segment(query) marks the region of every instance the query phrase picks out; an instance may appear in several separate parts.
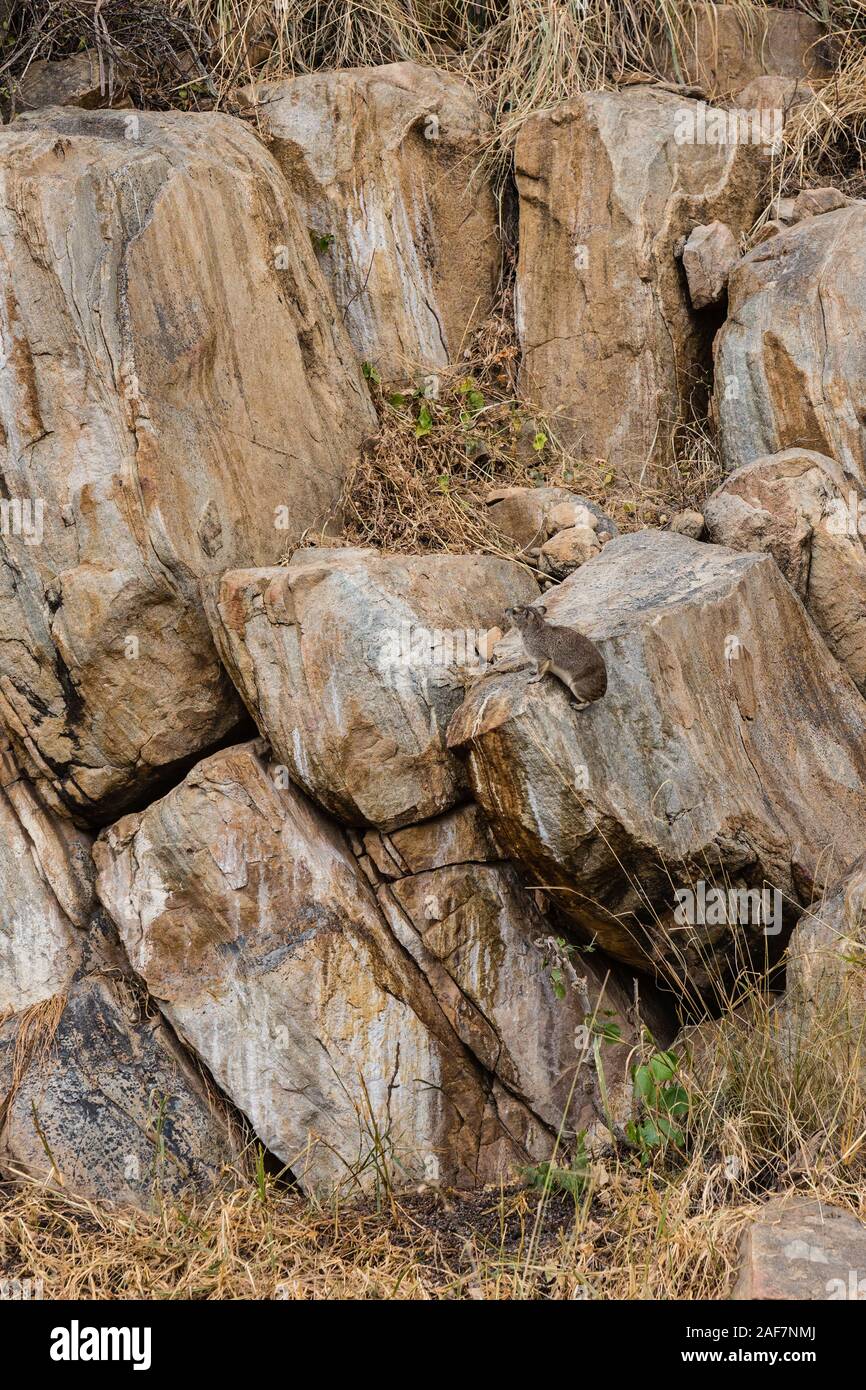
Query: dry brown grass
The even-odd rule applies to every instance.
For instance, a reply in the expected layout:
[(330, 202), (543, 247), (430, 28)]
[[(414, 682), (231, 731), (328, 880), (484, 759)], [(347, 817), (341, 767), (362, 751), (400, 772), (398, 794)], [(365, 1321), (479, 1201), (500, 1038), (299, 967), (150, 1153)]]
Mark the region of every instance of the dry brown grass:
[(514, 543), (496, 530), (484, 501), (492, 489), (513, 486), (561, 486), (599, 503), (624, 532), (665, 523), (676, 509), (699, 506), (724, 475), (709, 422), (670, 423), (676, 461), (658, 473), (653, 484), (641, 483), (604, 460), (577, 460), (560, 442), (550, 421), (532, 413), (519, 398), (517, 387), (518, 350), (507, 288), (498, 312), (481, 326), (458, 356), (458, 365), (434, 374), (418, 370), (408, 383), (388, 384), (374, 379), (369, 382), (379, 418), (379, 432), (366, 446), (348, 474), (341, 504), (347, 543), (376, 546), (397, 553), (481, 551), (511, 557), (517, 553)]
[[(586, 1163), (582, 1184), (570, 1193), (555, 1182), (568, 1161), (554, 1162), (549, 1178), (470, 1193), (428, 1186), (398, 1193), (384, 1182), (375, 1200), (316, 1202), (287, 1189), (258, 1167), (255, 1182), (235, 1169), (213, 1195), (183, 1202), (155, 1199), (150, 1213), (119, 1210), (31, 1182), (0, 1186), (0, 1277), (43, 1280), (45, 1297), (197, 1299), (719, 1299), (728, 1296), (736, 1274), (738, 1238), (767, 1195), (799, 1192), (866, 1216), (866, 1160), (860, 1042), (852, 1039), (847, 1002), (835, 994), (817, 1015), (801, 1015), (793, 1026), (764, 982), (740, 980), (717, 1020), (692, 1030), (676, 1045), (689, 1105), (680, 1136), (644, 1156), (622, 1140)], [(602, 1066), (609, 1049), (622, 1045), (608, 1040), (601, 1047)]]

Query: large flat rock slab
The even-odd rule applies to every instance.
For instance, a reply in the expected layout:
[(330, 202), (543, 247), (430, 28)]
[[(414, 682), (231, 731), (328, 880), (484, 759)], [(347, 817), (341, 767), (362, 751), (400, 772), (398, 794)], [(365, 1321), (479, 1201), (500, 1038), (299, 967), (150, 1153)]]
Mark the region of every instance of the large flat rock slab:
[(0, 569), (0, 714), (27, 774), (56, 805), (82, 820), (102, 823), (177, 773), (180, 764), (226, 737), (242, 709), (217, 659), (202, 608), (200, 581), (237, 565), (274, 564), (307, 526), (322, 526), (338, 500), (346, 468), (362, 440), (376, 428), (372, 404), (284, 178), (251, 129), (227, 116), (54, 109), (21, 117), (4, 131), (0, 161), (0, 327), (5, 362), (0, 400), (0, 479), (3, 495)]
[(861, 347), (866, 319), (866, 201), (807, 218), (755, 247), (733, 270), (729, 282), (729, 315), (715, 343), (714, 401), (724, 462), (730, 471), (786, 449), (812, 450), (834, 459), (855, 486), (866, 486), (866, 431), (863, 424), (864, 386)]
[(612, 540), (602, 553), (544, 597), (549, 622), (576, 627), (598, 644), (608, 668), (605, 698), (577, 712), (564, 686), (552, 676), (534, 685), (517, 633), (509, 634), (495, 651), (502, 668), (479, 678), (449, 728), (449, 745), (466, 756), (473, 789), (503, 850), (553, 895), (559, 911), (616, 957), (634, 963), (660, 962), (682, 983), (699, 982), (746, 942), (764, 946), (764, 924), (752, 920), (738, 927), (698, 912), (694, 922), (671, 920), (678, 890), (720, 887), (779, 890), (785, 916), (859, 857), (866, 820), (866, 707), (849, 676), (838, 666), (769, 555), (742, 554), (669, 533), (647, 531)]
[(514, 562), (481, 555), (402, 556), (350, 548), (298, 550), (287, 568), (227, 573), (220, 586), (213, 633), (224, 661), (259, 728), (294, 781), (346, 824), (390, 829), (439, 814), (468, 796), (463, 765), (444, 745), (448, 723), (485, 658), (478, 651), (488, 630), (505, 624), (505, 610), (514, 603), (533, 601), (539, 590), (529, 571)]
[(115, 971), (82, 975), (51, 1008), (14, 1015), (0, 1025), (0, 1166), (8, 1174), (44, 1181), (80, 1196), (147, 1208), (165, 1197), (191, 1190), (208, 1191), (241, 1156), (240, 1130), (212, 1086), (208, 1085), (134, 979)]
[(375, 365), (385, 381), (391, 381), (456, 362), (475, 328), (491, 310), (501, 264), (496, 202), (489, 180), (477, 170), (491, 127), (470, 86), (456, 77), (410, 61), (373, 67), (337, 70), (254, 84), (240, 92), (285, 174), (319, 251), (320, 261), (359, 356)]
[(507, 1173), (536, 1145), (547, 1153), (553, 1138), (515, 1097), (497, 1097), (493, 1081), (471, 1058), (424, 978), (390, 934), (372, 893), (343, 837), (300, 792), (279, 782), (257, 742), (214, 755), (198, 765), (177, 788), (142, 813), (122, 819), (97, 842), (98, 892), (119, 930), (130, 961), (173, 1026), (251, 1123), (258, 1136), (309, 1191), (374, 1185), (378, 1165), (387, 1164), (395, 1181), (442, 1178), (468, 1185)]
[(522, 126), (516, 145), (516, 176), (520, 200), (520, 248), (516, 286), (516, 320), (521, 349), (520, 389), (528, 401), (554, 423), (557, 433), (578, 456), (590, 462), (603, 460), (636, 480), (671, 462), (673, 425), (704, 395), (717, 317), (693, 313), (676, 249), (696, 225), (721, 221), (738, 237), (750, 228), (760, 209), (759, 191), (766, 173), (766, 149), (738, 141), (711, 143), (700, 138), (700, 123), (709, 108), (688, 97), (641, 85), (617, 91), (587, 93), (529, 118)]

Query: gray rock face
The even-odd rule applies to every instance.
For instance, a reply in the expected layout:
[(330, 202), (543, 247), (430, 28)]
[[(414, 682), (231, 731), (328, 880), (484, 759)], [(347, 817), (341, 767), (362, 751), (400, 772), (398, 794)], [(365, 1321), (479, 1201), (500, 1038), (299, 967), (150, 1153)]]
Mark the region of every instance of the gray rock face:
[(735, 471), (708, 499), (705, 508), (709, 539), (734, 549), (769, 553), (804, 604), (834, 656), (848, 672), (862, 693), (866, 693), (866, 551), (863, 539), (866, 529), (866, 513), (860, 488), (855, 490), (835, 461), (808, 450), (792, 449), (758, 460)]
[(389, 829), (440, 813), (467, 796), (462, 764), (445, 748), (445, 730), (481, 660), (476, 644), (513, 603), (531, 601), (539, 591), (529, 572), (515, 563), (491, 557), (465, 555), (389, 556), (367, 549), (313, 549), (297, 552), (288, 568), (227, 573), (220, 586), (214, 635), (223, 659), (250, 711), (294, 781), (324, 807), (349, 825), (374, 825)]
[(866, 310), (866, 203), (858, 202), (848, 207), (805, 219), (759, 245), (734, 268), (729, 281), (729, 316), (716, 341), (714, 406), (720, 429), (722, 456), (730, 471), (787, 449), (815, 451), (834, 459), (854, 484), (866, 485), (866, 429), (863, 422), (863, 370), (859, 348)]
[(96, 843), (99, 895), (117, 925), (131, 962), (174, 1027), (252, 1124), (257, 1134), (308, 1190), (372, 1184), (377, 1163), (391, 1164), (403, 1179), (438, 1178), (472, 1184), (507, 1172), (530, 1151), (549, 1151), (551, 1137), (517, 1097), (501, 1096), (469, 1055), (424, 978), (393, 939), (343, 837), (293, 787), (279, 788), (256, 743), (217, 754), (201, 763), (177, 788), (139, 815), (125, 817)]
[(250, 130), (226, 116), (54, 110), (20, 118), (4, 132), (0, 170), (0, 271), (4, 287), (0, 324), (5, 363), (1, 393), (0, 713), (25, 771), (45, 798), (77, 817), (101, 823), (172, 771), (177, 763), (223, 738), (238, 720), (240, 706), (216, 658), (201, 604), (199, 580), (239, 564), (275, 564), (291, 538), (324, 521), (339, 495), (344, 468), (376, 417), (280, 171)]
[(827, 31), (816, 18), (795, 10), (772, 5), (745, 12), (736, 4), (700, 0), (684, 12), (678, 36), (682, 56), (678, 65), (669, 59), (669, 75), (676, 80), (702, 84), (711, 96), (726, 96), (764, 74), (793, 78), (822, 77), (830, 71), (823, 45)]
[(739, 257), (739, 249), (736, 239), (730, 229), (723, 223), (716, 221), (711, 223), (696, 226), (689, 235), (683, 250), (683, 268), (687, 278), (690, 300), (693, 308), (700, 309), (719, 302), (726, 292), (730, 272)]
[(711, 330), (692, 313), (674, 247), (699, 223), (723, 221), (737, 237), (750, 228), (760, 209), (759, 193), (766, 166), (766, 149), (740, 142), (710, 143), (701, 138), (700, 123), (709, 108), (689, 98), (644, 85), (618, 91), (589, 93), (527, 119), (516, 144), (516, 175), (520, 199), (520, 247), (516, 291), (516, 319), (522, 354), (520, 392), (553, 423), (560, 438), (589, 463), (602, 459), (636, 479), (671, 461), (673, 424), (686, 412), (709, 368)]
[[(377, 898), (395, 937), (420, 968), (457, 1033), (487, 1070), (551, 1129), (568, 1140), (582, 1130), (594, 1135), (624, 1123), (631, 1099), (626, 1067), (628, 1052), (639, 1038), (633, 998), (610, 967), (570, 945), (558, 949), (551, 928), (494, 843), (477, 806), (466, 806), (435, 820), (387, 836), (369, 831), (364, 842)], [(605, 1092), (596, 1073), (593, 1040), (603, 1025), (615, 1019), (622, 1033), (623, 1044), (604, 1050)], [(666, 1021), (649, 993), (642, 1015), (660, 1038), (665, 1035)]]
[(139, 985), (114, 973), (112, 978), (98, 973), (78, 979), (53, 1007), (10, 1017), (0, 1027), (0, 1163), (5, 1171), (51, 1182), (79, 1195), (147, 1208), (156, 1192), (173, 1195), (189, 1187), (206, 1190), (240, 1154), (238, 1138), (219, 1098), (205, 1083), (158, 1014), (151, 1010)]
[(861, 1300), (866, 1298), (866, 1226), (850, 1213), (838, 1207), (810, 1198), (771, 1198), (756, 1218), (745, 1229), (739, 1247), (740, 1270), (732, 1298), (736, 1300)]
[[(598, 645), (608, 666), (606, 697), (576, 713), (563, 686), (551, 677), (533, 686), (515, 633), (495, 649), (501, 667), (478, 680), (450, 725), (449, 746), (466, 754), (472, 786), (502, 848), (551, 893), (559, 911), (613, 955), (634, 965), (656, 960), (684, 986), (702, 981), (709, 961), (722, 962), (746, 940), (761, 940), (766, 920), (731, 924), (713, 913), (688, 921), (688, 903), (673, 894), (699, 885), (780, 889), (785, 903), (807, 902), (818, 883), (831, 879), (859, 855), (866, 821), (866, 708), (849, 677), (836, 664), (770, 556), (738, 554), (668, 533), (644, 532), (611, 541), (602, 554), (544, 597), (550, 622), (577, 627)], [(687, 920), (670, 920), (674, 901)]]
[(319, 251), (320, 260), (358, 354), (376, 365), (384, 380), (399, 379), (455, 361), (471, 330), (491, 311), (501, 260), (496, 204), (489, 182), (476, 174), (490, 125), (469, 86), (455, 77), (409, 62), (326, 72), (255, 84), (239, 94), (255, 113), (261, 129), (288, 180)]
[(0, 1016), (28, 1009), (65, 989), (80, 965), (83, 939), (95, 902), (89, 837), (47, 810), (18, 770), (7, 740), (0, 738), (0, 951)]

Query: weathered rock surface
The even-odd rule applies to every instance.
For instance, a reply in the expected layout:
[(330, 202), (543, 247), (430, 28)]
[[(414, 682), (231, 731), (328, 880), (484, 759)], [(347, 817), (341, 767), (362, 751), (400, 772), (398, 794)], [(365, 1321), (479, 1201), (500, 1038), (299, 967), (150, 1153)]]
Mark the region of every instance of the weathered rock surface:
[[(624, 1123), (630, 1108), (630, 1088), (625, 1071), (629, 1050), (638, 1039), (632, 998), (608, 965), (576, 950), (557, 950), (549, 925), (495, 844), (476, 805), (468, 805), (435, 820), (386, 835), (369, 831), (363, 840), (378, 901), (395, 937), (421, 969), (454, 1029), (486, 1069), (554, 1131), (569, 1139), (582, 1130), (592, 1134)], [(598, 1028), (615, 1020), (621, 1029), (623, 1044), (604, 1048), (605, 1093), (600, 1086), (593, 1055), (593, 1020)], [(642, 1014), (660, 1038), (667, 1027), (661, 1011), (649, 999)]]
[(791, 219), (794, 223), (853, 205), (856, 201), (832, 186), (801, 190), (793, 200), (792, 215)]
[(688, 285), (690, 300), (693, 308), (700, 309), (719, 302), (725, 294), (730, 273), (739, 256), (739, 249), (737, 241), (730, 229), (723, 223), (716, 221), (711, 223), (696, 226), (690, 234), (684, 246), (682, 259)]
[(48, 1010), (39, 1018), (16, 1014), (0, 1025), (0, 1166), (12, 1174), (50, 1181), (82, 1196), (147, 1207), (155, 1192), (174, 1194), (188, 1187), (208, 1189), (241, 1151), (235, 1129), (218, 1097), (202, 1078), (159, 1015), (149, 1011), (141, 991), (132, 980), (95, 973), (74, 982), (57, 1021)]
[(740, 1272), (731, 1297), (736, 1300), (866, 1300), (866, 1226), (850, 1213), (833, 1205), (803, 1197), (771, 1198), (744, 1231), (739, 1246)]
[(457, 78), (408, 61), (379, 67), (323, 72), (255, 85), (242, 91), (289, 182), (320, 251), (320, 260), (359, 356), (374, 363), (386, 381), (405, 377), (418, 368), (435, 369), (457, 358), (470, 330), (491, 311), (501, 260), (495, 200), (489, 182), (474, 176), (489, 125), (469, 87)]
[(80, 963), (83, 938), (95, 901), (89, 837), (42, 806), (32, 787), (19, 773), (7, 740), (0, 739), (0, 958), (0, 1015), (22, 1011), (66, 989)]
[(764, 75), (753, 78), (733, 94), (726, 105), (751, 112), (771, 111), (780, 113), (783, 129), (791, 117), (803, 106), (813, 100), (820, 88), (820, 83), (797, 77), (773, 75)]
[(339, 494), (344, 467), (374, 419), (369, 398), (281, 174), (249, 129), (226, 116), (60, 111), (21, 117), (2, 139), (0, 254), (4, 294), (0, 320), (5, 366), (0, 394), (3, 553), (0, 562), (0, 709), (26, 771), (45, 795), (81, 817), (104, 820), (185, 759), (225, 736), (239, 717), (239, 705), (216, 658), (201, 606), (200, 579), (240, 564), (276, 563), (288, 540), (325, 518)]
[(853, 1077), (866, 1075), (866, 1065), (862, 1057), (864, 1029), (866, 1022), (866, 987), (863, 968), (866, 954), (866, 858), (860, 858), (842, 880), (834, 886), (817, 908), (802, 917), (789, 942), (786, 959), (786, 990), (784, 998), (784, 1015), (795, 1056), (809, 1046), (809, 1039), (820, 1036), (825, 1062), (836, 1067), (841, 1084), (849, 1086)]
[(280, 779), (262, 760), (263, 744), (250, 744), (209, 757), (166, 797), (107, 830), (96, 845), (99, 895), (118, 927), (131, 962), (178, 1033), (206, 1063), (218, 1083), (250, 1120), (257, 1134), (309, 1189), (372, 1177), (371, 1161), (400, 1162), (404, 1178), (427, 1177), (469, 1183), (505, 1172), (533, 1146), (550, 1149), (550, 1137), (517, 1099), (502, 1095), (470, 1057), (421, 974), (393, 939), (344, 839), (296, 789), (277, 785)]
[(739, 554), (668, 533), (643, 532), (620, 538), (544, 598), (549, 622), (577, 627), (599, 645), (608, 667), (607, 695), (581, 712), (573, 711), (566, 689), (553, 677), (532, 685), (516, 633), (508, 634), (495, 652), (503, 666), (478, 680), (449, 728), (449, 745), (467, 754), (471, 783), (503, 849), (551, 892), (560, 912), (616, 957), (635, 964), (662, 959), (682, 979), (700, 984), (708, 960), (727, 955), (742, 937), (762, 940), (763, 924), (672, 923), (665, 911), (676, 891), (703, 880), (735, 887), (779, 889), (788, 905), (808, 901), (815, 885), (845, 869), (859, 855), (866, 818), (866, 704), (828, 651), (770, 556)]
[(670, 459), (671, 430), (707, 374), (711, 333), (692, 313), (674, 249), (696, 224), (723, 220), (737, 237), (751, 226), (758, 213), (766, 152), (738, 141), (712, 144), (699, 140), (702, 103), (655, 88), (638, 85), (618, 92), (591, 92), (526, 120), (516, 146), (516, 173), (520, 199), (520, 237), (516, 313), (522, 356), (520, 381), (522, 393), (556, 423), (557, 434), (587, 460), (604, 459), (637, 477), (646, 466)]
[(701, 85), (713, 96), (727, 96), (762, 74), (800, 78), (825, 75), (829, 67), (822, 47), (826, 32), (819, 22), (797, 10), (772, 7), (750, 10), (745, 21), (741, 8), (734, 4), (698, 3), (684, 17), (678, 35), (682, 57), (677, 65), (669, 58), (669, 73), (678, 80)]
[(392, 828), (439, 814), (467, 796), (463, 765), (445, 748), (446, 727), (482, 660), (477, 651), (477, 637), (504, 620), (505, 609), (517, 602), (531, 602), (539, 592), (532, 576), (518, 564), (492, 557), (466, 555), (390, 556), (372, 550), (323, 548), (297, 551), (289, 568), (228, 573), (221, 582), (214, 634), (223, 659), (257, 724), (290, 774), (317, 802), (350, 825)]
[(770, 553), (812, 617), (830, 649), (862, 692), (866, 694), (866, 556), (861, 529), (866, 531), (866, 519), (862, 519), (861, 494), (854, 491), (835, 461), (808, 450), (790, 449), (771, 457), (759, 459), (733, 472), (705, 503), (705, 517), (710, 540), (736, 550), (763, 551)]
[(864, 393), (862, 359), (859, 348), (866, 314), (866, 203), (858, 202), (846, 208), (809, 218), (760, 244), (734, 267), (729, 284), (729, 316), (716, 341), (714, 398), (724, 462), (730, 470), (786, 449), (812, 450), (834, 458), (850, 478), (866, 484), (866, 432), (863, 421)]
[(101, 67), (99, 55), (96, 51), (85, 51), (59, 60), (36, 60), (29, 65), (25, 73), (11, 84), (14, 103), (18, 110), (33, 110), (54, 106), (75, 106), (89, 109), (108, 105), (123, 95), (123, 79), (114, 65), (106, 59)]

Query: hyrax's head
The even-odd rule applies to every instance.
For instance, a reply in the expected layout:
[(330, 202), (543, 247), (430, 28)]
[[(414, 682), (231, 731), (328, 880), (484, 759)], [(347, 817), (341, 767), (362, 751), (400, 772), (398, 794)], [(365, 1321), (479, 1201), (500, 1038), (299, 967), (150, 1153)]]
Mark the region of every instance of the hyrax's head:
[(541, 628), (544, 624), (544, 618), (547, 611), (545, 605), (518, 605), (507, 610), (506, 615), (513, 624), (522, 632), (536, 628)]

